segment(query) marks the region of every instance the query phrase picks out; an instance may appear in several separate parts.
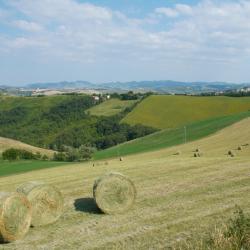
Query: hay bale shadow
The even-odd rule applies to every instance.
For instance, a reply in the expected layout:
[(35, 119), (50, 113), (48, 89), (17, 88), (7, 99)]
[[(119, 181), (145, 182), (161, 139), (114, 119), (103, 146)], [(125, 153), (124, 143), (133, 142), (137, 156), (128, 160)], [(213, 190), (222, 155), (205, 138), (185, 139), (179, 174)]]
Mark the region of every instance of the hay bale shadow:
[(79, 198), (74, 201), (74, 206), (76, 211), (79, 211), (92, 214), (102, 214), (102, 212), (97, 206), (94, 199), (89, 197), (85, 198)]

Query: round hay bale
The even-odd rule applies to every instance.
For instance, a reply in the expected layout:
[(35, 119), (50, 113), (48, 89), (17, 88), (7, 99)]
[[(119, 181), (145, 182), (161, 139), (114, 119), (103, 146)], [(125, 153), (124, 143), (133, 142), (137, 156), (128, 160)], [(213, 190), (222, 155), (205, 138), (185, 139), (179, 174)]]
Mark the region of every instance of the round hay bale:
[(9, 193), (1, 192), (0, 195), (0, 243), (6, 243), (14, 241), (20, 239), (24, 237), (28, 231), (30, 227), (32, 215), (31, 205), (27, 198), (24, 195), (16, 193)]
[(240, 145), (238, 148), (239, 151), (243, 149), (242, 148)]
[(26, 195), (32, 206), (32, 217), (31, 226), (40, 226), (49, 224), (54, 222), (59, 219), (63, 211), (63, 197), (60, 191), (55, 188), (54, 186), (46, 184), (42, 182), (28, 182), (20, 186), (17, 190), (17, 192), (22, 193)]
[(95, 181), (93, 188), (93, 194), (97, 205), (104, 213), (109, 214), (116, 214), (123, 213), (127, 211), (131, 208), (134, 203), (136, 196), (136, 189), (133, 183), (130, 179), (119, 173), (110, 173), (101, 177)]
[(198, 148), (194, 151), (196, 152), (200, 152), (200, 149)]

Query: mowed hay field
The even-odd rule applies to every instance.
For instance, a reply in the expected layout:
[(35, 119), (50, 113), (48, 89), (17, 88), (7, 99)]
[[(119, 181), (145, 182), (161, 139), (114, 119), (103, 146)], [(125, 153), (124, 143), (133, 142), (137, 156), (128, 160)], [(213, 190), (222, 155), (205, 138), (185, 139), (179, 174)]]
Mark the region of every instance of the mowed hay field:
[(10, 148), (21, 149), (29, 151), (35, 154), (36, 153), (38, 152), (42, 154), (43, 155), (47, 155), (48, 157), (52, 157), (55, 151), (41, 148), (32, 146), (21, 142), (16, 140), (11, 139), (2, 137), (0, 137), (0, 154), (4, 151)]
[[(32, 228), (24, 239), (10, 244), (0, 245), (0, 249), (150, 249), (166, 249), (190, 237), (199, 239), (207, 229), (225, 221), (231, 216), (237, 203), (246, 212), (250, 212), (250, 146), (243, 146), (241, 151), (237, 151), (238, 145), (244, 145), (250, 142), (250, 119), (247, 118), (210, 136), (198, 141), (153, 152), (125, 157), (121, 163), (118, 159), (96, 162), (94, 168), (91, 163), (71, 165), (12, 176), (0, 178), (0, 190), (13, 191), (24, 182), (34, 180), (41, 180), (54, 185), (60, 189), (65, 197), (64, 213), (60, 220), (54, 224), (39, 228)], [(100, 213), (93, 200), (92, 187), (95, 179), (110, 171), (120, 172), (130, 177), (135, 184), (137, 191), (137, 198), (134, 207), (125, 214), (117, 215), (105, 215)], [(195, 148), (199, 148), (203, 152), (203, 156), (199, 158), (193, 158)], [(227, 155), (228, 150), (236, 150), (236, 158)], [(182, 153), (179, 155), (172, 155), (178, 151)]]
[(127, 108), (132, 106), (133, 105), (138, 101), (136, 100), (127, 100), (111, 99), (112, 100), (105, 101), (100, 104), (93, 107), (87, 110), (86, 112), (90, 112), (91, 115), (100, 116), (110, 116), (115, 115), (123, 111)]
[(205, 120), (211, 118), (238, 113), (250, 110), (250, 97), (239, 98), (231, 97), (208, 97), (186, 96), (153, 95), (147, 98), (137, 105), (135, 109), (126, 116), (122, 121), (129, 124), (141, 124), (162, 129), (167, 128), (174, 128), (198, 121)]

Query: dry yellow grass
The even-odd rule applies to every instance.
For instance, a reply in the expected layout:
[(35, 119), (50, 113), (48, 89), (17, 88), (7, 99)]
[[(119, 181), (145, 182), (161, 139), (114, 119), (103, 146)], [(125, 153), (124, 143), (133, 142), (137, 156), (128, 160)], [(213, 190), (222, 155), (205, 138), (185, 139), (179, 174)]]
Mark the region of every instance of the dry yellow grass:
[[(37, 171), (20, 175), (0, 178), (0, 190), (12, 191), (23, 182), (34, 180), (43, 180), (56, 186), (61, 190), (65, 198), (64, 214), (59, 221), (52, 225), (40, 228), (32, 228), (26, 238), (17, 242), (6, 245), (0, 245), (0, 249), (109, 249), (165, 249), (170, 246), (189, 237), (196, 237), (216, 222), (227, 220), (234, 208), (236, 203), (248, 213), (250, 209), (250, 146), (243, 146), (242, 150), (238, 152), (236, 157), (232, 158), (227, 155), (228, 150), (233, 149), (250, 142), (250, 119), (246, 119), (205, 139), (160, 151), (125, 157), (122, 162), (117, 159), (110, 160), (108, 165), (101, 161), (93, 167), (91, 163), (72, 165), (59, 168)], [(137, 191), (137, 198), (134, 207), (125, 214), (117, 215), (105, 215), (100, 213), (95, 204), (92, 195), (92, 187), (95, 179), (108, 171), (117, 171), (129, 176), (135, 184)], [(193, 152), (197, 147), (205, 154), (200, 158), (193, 158)], [(181, 155), (172, 155), (178, 151), (181, 151)]]
[(1, 137), (0, 138), (0, 154), (7, 149), (11, 148), (22, 149), (29, 151), (33, 153), (35, 153), (39, 152), (42, 154), (44, 154), (50, 157), (53, 156), (54, 152), (54, 151), (41, 148), (36, 147), (23, 143), (19, 141), (7, 138)]

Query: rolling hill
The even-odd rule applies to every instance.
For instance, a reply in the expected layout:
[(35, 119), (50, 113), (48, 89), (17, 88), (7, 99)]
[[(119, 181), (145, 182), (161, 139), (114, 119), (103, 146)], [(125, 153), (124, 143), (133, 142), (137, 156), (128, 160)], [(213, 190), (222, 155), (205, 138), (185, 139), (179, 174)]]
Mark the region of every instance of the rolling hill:
[(227, 97), (208, 97), (186, 96), (153, 95), (147, 98), (137, 105), (135, 109), (126, 116), (122, 121), (129, 124), (141, 124), (161, 129), (172, 128), (178, 128), (194, 122), (227, 115), (238, 113), (250, 110), (250, 97), (241, 98)]
[(166, 129), (141, 138), (136, 139), (101, 151), (97, 151), (94, 155), (94, 159), (103, 159), (133, 154), (152, 151), (173, 146), (187, 142), (193, 141), (207, 136), (212, 134), (228, 126), (245, 118), (250, 116), (250, 112), (244, 112), (226, 116), (218, 117), (202, 121), (187, 124), (185, 128)]
[[(249, 174), (250, 146), (243, 146), (242, 150), (236, 152), (236, 157), (232, 158), (227, 155), (228, 150), (236, 149), (240, 145), (246, 145), (250, 143), (250, 119), (247, 118), (224, 129), (206, 138), (181, 145), (157, 151), (128, 156), (121, 162), (117, 159), (96, 162), (94, 169), (91, 163), (78, 164), (43, 170), (12, 176), (0, 178), (0, 190), (13, 191), (23, 182), (34, 180), (43, 180), (56, 186), (61, 190), (65, 198), (64, 214), (57, 223), (39, 228), (32, 228), (25, 239), (10, 244), (0, 245), (0, 249), (125, 249), (173, 249), (177, 243), (183, 242), (187, 239), (200, 240), (208, 229), (221, 226), (232, 214), (237, 203), (246, 212), (250, 212), (250, 178)], [(96, 206), (92, 197), (92, 186), (95, 179), (108, 171), (117, 171), (129, 176), (135, 183), (138, 195), (134, 207), (125, 214), (117, 215), (105, 215), (100, 213)], [(193, 153), (198, 146), (203, 152), (203, 157), (194, 159)], [(181, 151), (181, 155), (172, 155), (177, 151)]]
[(36, 153), (38, 152), (42, 154), (43, 155), (47, 155), (48, 157), (52, 157), (55, 151), (50, 150), (37, 147), (32, 146), (21, 142), (19, 141), (7, 138), (0, 137), (0, 154), (7, 149), (11, 148), (22, 149), (29, 151), (35, 154)]

